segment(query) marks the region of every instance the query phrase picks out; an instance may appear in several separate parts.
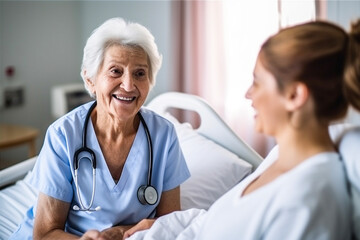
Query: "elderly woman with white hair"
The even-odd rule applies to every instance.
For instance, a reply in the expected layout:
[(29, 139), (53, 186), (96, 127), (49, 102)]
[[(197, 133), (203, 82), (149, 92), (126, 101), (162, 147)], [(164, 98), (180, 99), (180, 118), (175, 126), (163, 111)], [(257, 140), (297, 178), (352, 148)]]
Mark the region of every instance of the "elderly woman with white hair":
[(174, 128), (170, 122), (150, 110), (142, 107), (150, 90), (154, 85), (157, 73), (161, 65), (161, 58), (151, 33), (144, 27), (135, 23), (128, 23), (120, 18), (114, 18), (106, 21), (92, 33), (85, 46), (81, 74), (86, 88), (96, 100), (78, 107), (56, 121), (48, 128), (42, 149), (38, 157), (29, 182), (39, 190), (39, 197), (36, 205), (29, 209), (25, 219), (10, 239), (121, 239), (125, 231), (131, 228), (131, 232), (150, 227), (155, 218), (180, 209), (180, 192), (179, 185), (190, 176)]

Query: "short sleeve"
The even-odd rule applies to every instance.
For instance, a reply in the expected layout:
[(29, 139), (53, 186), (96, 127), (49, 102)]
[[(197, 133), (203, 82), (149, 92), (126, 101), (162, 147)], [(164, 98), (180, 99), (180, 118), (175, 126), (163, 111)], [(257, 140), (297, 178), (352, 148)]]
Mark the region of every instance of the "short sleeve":
[(52, 197), (63, 201), (70, 202), (73, 196), (73, 192), (71, 183), (72, 181), (72, 176), (69, 161), (70, 160), (66, 149), (67, 142), (65, 137), (59, 130), (55, 129), (52, 124), (48, 129), (46, 133), (43, 146), (38, 157), (30, 178), (28, 182), (41, 192)]

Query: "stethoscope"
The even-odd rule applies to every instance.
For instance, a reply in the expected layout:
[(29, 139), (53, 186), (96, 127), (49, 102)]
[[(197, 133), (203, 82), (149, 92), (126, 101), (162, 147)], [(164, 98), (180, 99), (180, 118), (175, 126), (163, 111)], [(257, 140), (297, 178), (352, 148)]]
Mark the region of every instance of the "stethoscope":
[[(78, 200), (79, 198), (80, 208), (77, 204), (73, 206), (73, 210), (78, 211), (97, 211), (102, 208), (99, 206), (92, 208), (95, 193), (96, 175), (96, 157), (94, 153), (91, 149), (87, 147), (86, 141), (87, 137), (87, 128), (91, 113), (98, 103), (95, 101), (91, 106), (88, 111), (85, 120), (83, 128), (82, 139), (82, 147), (77, 150), (74, 155), (74, 172), (75, 184)], [(151, 185), (152, 172), (153, 162), (153, 156), (152, 143), (148, 127), (145, 121), (140, 112), (136, 113), (139, 116), (140, 120), (144, 127), (145, 132), (147, 137), (149, 153), (149, 161), (148, 172), (147, 185), (140, 186), (137, 192), (137, 197), (141, 204), (146, 205), (146, 204), (153, 205), (157, 202), (158, 198), (157, 190)], [(80, 153), (86, 153), (90, 155), (90, 158), (86, 158), (92, 163), (92, 193), (90, 202), (88, 206), (85, 206), (80, 195), (80, 188), (78, 182), (78, 172), (80, 160), (79, 157)]]

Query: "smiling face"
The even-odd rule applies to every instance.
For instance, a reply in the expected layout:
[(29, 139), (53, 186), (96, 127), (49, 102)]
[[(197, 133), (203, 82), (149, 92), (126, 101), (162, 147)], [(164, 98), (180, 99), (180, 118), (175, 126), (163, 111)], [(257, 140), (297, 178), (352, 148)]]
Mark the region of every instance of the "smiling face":
[(258, 57), (254, 70), (254, 78), (252, 86), (248, 90), (246, 94), (246, 98), (252, 100), (252, 105), (256, 112), (255, 117), (255, 127), (258, 132), (273, 136), (285, 126), (286, 121), (287, 117), (287, 113), (285, 107), (285, 100), (284, 96), (280, 92), (278, 88), (277, 83), (274, 77), (270, 72), (266, 70), (261, 62), (260, 58)]
[(116, 44), (112, 44), (105, 50), (103, 62), (94, 80), (86, 80), (90, 90), (96, 95), (97, 103), (97, 110), (99, 114), (106, 114), (112, 119), (123, 121), (133, 120), (135, 116), (145, 101), (150, 89), (150, 81), (148, 57), (145, 51), (139, 47), (125, 46)]

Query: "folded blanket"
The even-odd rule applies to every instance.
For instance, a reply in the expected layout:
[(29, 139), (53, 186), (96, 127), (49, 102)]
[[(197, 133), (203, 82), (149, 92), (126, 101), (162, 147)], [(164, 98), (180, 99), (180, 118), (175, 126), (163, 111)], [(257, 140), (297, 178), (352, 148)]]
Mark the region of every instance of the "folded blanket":
[(161, 217), (157, 219), (151, 228), (147, 230), (137, 232), (127, 239), (130, 240), (150, 240), (173, 239), (181, 240), (190, 239), (195, 239), (196, 233), (200, 226), (203, 219), (205, 215), (206, 211), (202, 209), (195, 209), (194, 208), (184, 211), (177, 211)]

